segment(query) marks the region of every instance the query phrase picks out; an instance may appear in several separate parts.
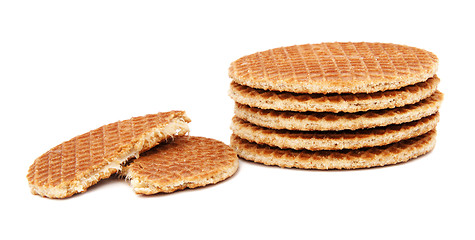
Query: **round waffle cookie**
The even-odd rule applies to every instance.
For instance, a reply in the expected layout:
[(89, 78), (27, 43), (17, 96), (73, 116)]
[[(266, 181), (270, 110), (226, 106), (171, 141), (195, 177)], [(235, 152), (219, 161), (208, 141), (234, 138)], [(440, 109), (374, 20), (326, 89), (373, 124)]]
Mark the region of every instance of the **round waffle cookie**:
[(345, 43), (334, 43), (308, 44), (277, 48), (245, 56), (231, 63), (229, 70), (229, 75), (236, 83), (254, 88), (273, 91), (284, 91), (298, 93), (369, 93), (388, 90), (397, 89), (424, 81), (435, 75), (438, 65), (438, 59), (435, 54), (428, 51), (408, 46), (386, 43), (368, 43), (364, 42), (354, 43), (349, 42)]
[(308, 111), (317, 112), (355, 112), (381, 109), (399, 107), (410, 104), (413, 104), (431, 95), (437, 90), (437, 86), (440, 80), (436, 75), (426, 81), (398, 89), (365, 94), (366, 93), (352, 94), (310, 94), (272, 91), (268, 91), (252, 88), (232, 82), (229, 91), (229, 96), (235, 101), (241, 104), (263, 109), (269, 109), (281, 111), (295, 111), (304, 112)]
[(257, 126), (236, 117), (233, 118), (231, 129), (235, 135), (243, 139), (259, 144), (263, 144), (284, 149), (292, 149), (299, 150), (303, 149), (312, 150), (330, 150), (353, 149), (385, 145), (424, 134), (436, 128), (439, 118), (439, 114), (437, 113), (430, 116), (408, 123), (368, 129), (336, 131), (302, 131), (276, 130)]
[(236, 154), (231, 147), (219, 141), (209, 138), (189, 136), (178, 137), (168, 143), (160, 145), (143, 154), (140, 158), (136, 159), (123, 169), (123, 174), (129, 179), (134, 191), (139, 194), (153, 194), (161, 192), (171, 192), (186, 188), (194, 188), (216, 183), (225, 179), (233, 175), (238, 170), (238, 159)]
[(351, 113), (306, 112), (277, 111), (254, 108), (244, 105), (236, 103), (234, 112), (237, 117), (257, 125), (267, 128), (308, 131), (325, 131), (352, 130), (390, 125), (391, 124), (399, 124), (414, 121), (431, 115), (437, 112), (443, 99), (443, 94), (437, 91), (431, 96), (416, 103), (397, 108)]
[(249, 142), (234, 135), (231, 136), (231, 145), (236, 151), (239, 156), (244, 159), (268, 165), (275, 165), (288, 168), (320, 169), (324, 170), (331, 169), (351, 169), (366, 168), (389, 165), (404, 162), (430, 152), (435, 147), (435, 141), (436, 131), (433, 130), (423, 135), (387, 145), (376, 147), (364, 148), (353, 150), (317, 151), (281, 149)]
[(151, 114), (109, 124), (75, 137), (54, 147), (36, 159), (28, 171), (27, 178), (32, 193), (51, 198), (65, 198), (77, 193), (86, 191), (88, 187), (120, 170), (122, 164), (134, 157), (173, 136), (181, 136), (189, 132), (187, 123), (191, 120), (186, 116), (184, 111), (172, 111), (163, 113)]

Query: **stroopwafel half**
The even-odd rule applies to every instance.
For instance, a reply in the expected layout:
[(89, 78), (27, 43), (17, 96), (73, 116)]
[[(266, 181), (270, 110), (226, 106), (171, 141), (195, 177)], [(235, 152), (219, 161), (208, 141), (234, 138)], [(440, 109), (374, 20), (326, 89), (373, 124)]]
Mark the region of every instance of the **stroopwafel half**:
[(134, 191), (139, 194), (153, 194), (161, 192), (171, 192), (186, 188), (194, 188), (216, 183), (229, 177), (235, 173), (238, 167), (238, 159), (234, 150), (227, 145), (217, 140), (202, 137), (186, 136), (173, 138), (175, 139), (167, 143), (161, 144), (145, 153), (139, 158), (134, 160), (128, 165), (124, 167), (122, 175), (129, 179)]

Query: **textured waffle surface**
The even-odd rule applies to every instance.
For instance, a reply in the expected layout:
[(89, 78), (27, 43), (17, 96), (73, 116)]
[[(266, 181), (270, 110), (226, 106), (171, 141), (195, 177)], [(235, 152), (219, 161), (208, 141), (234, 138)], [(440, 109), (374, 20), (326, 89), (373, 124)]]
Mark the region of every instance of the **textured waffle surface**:
[(192, 188), (214, 183), (221, 181), (231, 176), (238, 169), (238, 159), (234, 150), (227, 145), (217, 140), (201, 137), (188, 136), (178, 137), (168, 143), (160, 145), (150, 150), (124, 168), (127, 178), (130, 179), (135, 192), (143, 194), (152, 194), (160, 192), (172, 192), (179, 189)]
[(367, 43), (363, 42), (355, 43), (348, 42), (344, 43), (335, 42), (333, 43), (310, 44), (276, 48), (245, 56), (231, 63), (229, 70), (229, 76), (237, 83), (259, 89), (303, 93), (365, 93), (396, 89), (424, 81), (433, 76), (438, 68), (438, 58), (431, 52), (417, 48), (401, 45), (385, 43)]
[[(151, 114), (109, 124), (75, 137), (54, 147), (36, 159), (29, 169), (27, 177), (32, 193), (53, 198), (62, 198), (70, 196), (75, 193), (85, 191), (89, 186), (119, 170), (123, 161), (151, 148), (172, 135), (184, 135), (189, 131), (186, 123), (190, 121), (183, 111), (173, 111), (163, 113)], [(169, 134), (163, 132), (169, 130)], [(117, 161), (121, 158), (122, 162)]]
[(237, 103), (235, 105), (235, 115), (240, 118), (257, 125), (268, 128), (293, 130), (310, 131), (351, 130), (398, 124), (414, 121), (433, 114), (437, 112), (443, 99), (443, 94), (437, 90), (433, 95), (416, 103), (397, 108), (370, 111), (351, 113), (301, 112), (281, 111), (267, 110), (251, 107)]
[(261, 145), (249, 142), (234, 135), (231, 138), (231, 145), (236, 151), (239, 156), (244, 159), (268, 165), (276, 165), (282, 167), (293, 168), (291, 167), (310, 169), (349, 169), (366, 168), (389, 165), (407, 161), (429, 152), (434, 148), (436, 132), (433, 130), (423, 135), (388, 145), (352, 150), (324, 151), (292, 150), (275, 148), (265, 145)]
[(292, 149), (299, 150), (303, 149), (312, 150), (330, 150), (353, 149), (385, 145), (424, 134), (435, 128), (439, 119), (439, 114), (437, 113), (413, 122), (369, 129), (336, 131), (302, 131), (276, 130), (257, 126), (236, 117), (233, 118), (231, 129), (235, 135), (243, 139), (260, 144), (263, 144), (284, 149)]
[(371, 93), (345, 94), (307, 94), (287, 92), (272, 91), (268, 91), (252, 88), (232, 82), (230, 87), (229, 94), (232, 99), (241, 104), (264, 109), (269, 109), (281, 111), (297, 111), (304, 112), (308, 111), (317, 112), (353, 112), (384, 109), (389, 108), (400, 107), (408, 104), (412, 104), (430, 96), (437, 90), (437, 86), (440, 81), (438, 77), (434, 76), (426, 81), (404, 87), (400, 89)]

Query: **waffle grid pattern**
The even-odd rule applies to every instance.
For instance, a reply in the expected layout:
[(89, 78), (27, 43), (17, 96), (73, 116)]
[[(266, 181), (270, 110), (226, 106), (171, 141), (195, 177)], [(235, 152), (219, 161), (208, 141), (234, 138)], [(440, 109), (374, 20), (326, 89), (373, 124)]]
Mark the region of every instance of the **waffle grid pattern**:
[(439, 60), (433, 53), (420, 49), (401, 45), (380, 43), (337, 43), (308, 44), (277, 48), (249, 55), (241, 58), (232, 63), (229, 70), (229, 76), (235, 81), (240, 84), (267, 90), (286, 91), (304, 93), (328, 93), (333, 92), (338, 93), (349, 92), (353, 93), (362, 92), (366, 93), (398, 88), (424, 81), (435, 74)]
[(227, 145), (217, 140), (202, 137), (186, 136), (173, 138), (174, 140), (168, 143), (159, 145), (143, 154), (140, 158), (136, 159), (123, 169), (127, 178), (131, 179), (133, 184), (134, 179), (141, 182), (146, 182), (151, 193), (164, 192), (170, 192), (181, 188), (202, 186), (207, 184), (216, 182), (231, 175), (236, 171), (238, 158), (234, 150)]

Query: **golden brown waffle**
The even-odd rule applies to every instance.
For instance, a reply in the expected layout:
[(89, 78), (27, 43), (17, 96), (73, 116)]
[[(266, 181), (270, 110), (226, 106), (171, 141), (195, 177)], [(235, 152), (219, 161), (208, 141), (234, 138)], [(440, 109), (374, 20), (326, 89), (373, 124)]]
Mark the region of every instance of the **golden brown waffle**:
[(51, 198), (65, 198), (79, 192), (84, 192), (90, 186), (102, 179), (107, 178), (112, 174), (118, 172), (127, 160), (138, 155), (170, 137), (184, 135), (189, 131), (187, 123), (191, 121), (183, 111), (173, 111), (132, 118), (128, 120), (112, 123), (75, 137), (54, 147), (36, 159), (29, 169), (27, 177), (32, 193)]
[(278, 147), (282, 149), (291, 149), (300, 150), (304, 149), (311, 150), (330, 150), (353, 149), (385, 145), (424, 134), (436, 128), (439, 118), (439, 114), (437, 113), (419, 120), (407, 123), (382, 127), (358, 130), (328, 131), (302, 131), (276, 130), (257, 126), (236, 117), (233, 118), (231, 129), (234, 135), (251, 142), (268, 145), (274, 147)]
[(367, 43), (363, 42), (355, 43), (348, 42), (344, 43), (335, 42), (333, 43), (309, 44), (277, 48), (245, 56), (231, 63), (229, 70), (229, 76), (237, 83), (254, 88), (276, 91), (283, 91), (299, 93), (367, 93), (395, 89), (425, 81), (434, 75), (438, 66), (438, 59), (433, 53), (417, 48), (395, 44), (381, 43)]
[(238, 167), (238, 159), (236, 153), (227, 145), (217, 140), (201, 137), (195, 137), (186, 136), (174, 138), (174, 141), (160, 145), (143, 154), (140, 158), (136, 159), (123, 169), (123, 173), (130, 182), (135, 192), (141, 194), (153, 194), (161, 192), (172, 192), (181, 189), (198, 187), (216, 183), (229, 177), (235, 173)]
[(298, 130), (305, 131), (322, 131), (351, 130), (398, 124), (414, 121), (433, 114), (437, 112), (443, 99), (443, 94), (437, 90), (433, 95), (417, 103), (397, 108), (351, 113), (330, 113), (277, 111), (254, 108), (236, 103), (235, 108), (235, 116), (259, 126), (276, 129)]
[(232, 82), (229, 92), (229, 96), (235, 101), (241, 104), (264, 109), (269, 109), (281, 111), (295, 111), (304, 112), (308, 111), (317, 112), (353, 112), (384, 109), (389, 108), (400, 107), (408, 104), (412, 104), (430, 96), (437, 90), (437, 86), (440, 81), (438, 77), (434, 76), (426, 81), (398, 89), (366, 94), (365, 93), (353, 94), (302, 94), (288, 92), (268, 91), (252, 88)]
[(433, 130), (423, 135), (384, 146), (357, 149), (353, 150), (319, 151), (297, 150), (284, 150), (263, 145), (256, 144), (232, 135), (231, 140), (231, 145), (236, 151), (239, 156), (244, 159), (268, 165), (276, 165), (282, 167), (292, 168), (292, 167), (308, 169), (349, 169), (366, 168), (389, 165), (404, 162), (424, 154), (432, 150), (435, 145), (436, 130)]

